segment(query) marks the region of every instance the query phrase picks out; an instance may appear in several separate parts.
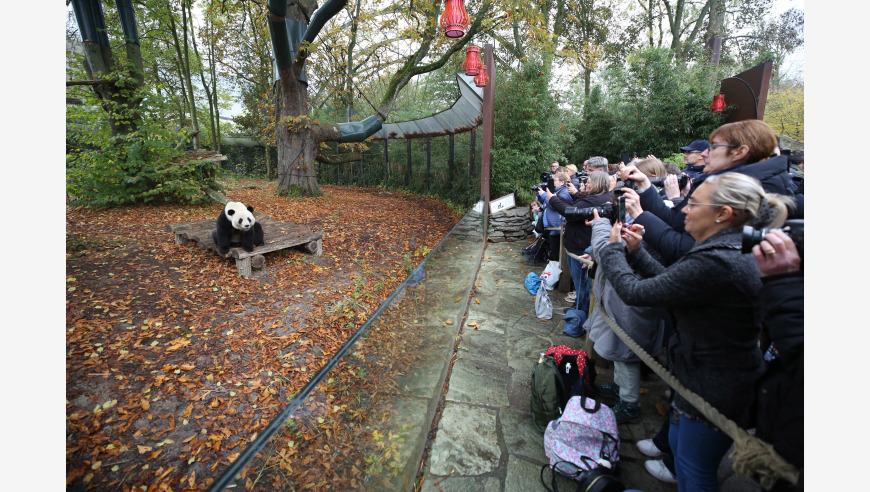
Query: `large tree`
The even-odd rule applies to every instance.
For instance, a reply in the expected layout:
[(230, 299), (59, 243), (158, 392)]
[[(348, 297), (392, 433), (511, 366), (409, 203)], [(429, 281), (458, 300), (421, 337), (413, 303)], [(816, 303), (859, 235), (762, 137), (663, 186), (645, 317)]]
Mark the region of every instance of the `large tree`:
[[(385, 10), (412, 17), (411, 27), (416, 23), (415, 36), (404, 46), (412, 51), (396, 61), (375, 115), (356, 122), (332, 123), (316, 121), (309, 116), (308, 75), (306, 71), (306, 63), (319, 33), (329, 21), (345, 8), (348, 0), (329, 0), (317, 10), (315, 0), (269, 0), (268, 17), (273, 49), (279, 77), (275, 84), (276, 143), (278, 154), (278, 192), (284, 194), (321, 195), (315, 174), (320, 144), (324, 142), (359, 142), (376, 132), (389, 114), (401, 90), (415, 77), (441, 68), (453, 55), (461, 50), (481, 27), (490, 2), (486, 0), (464, 36), (444, 46), (443, 36), (438, 26), (441, 1), (429, 0), (411, 5), (397, 3)], [(353, 46), (345, 52), (354, 72), (359, 69), (353, 63)], [(403, 38), (401, 34), (392, 40), (401, 42)], [(320, 156), (320, 161), (330, 161), (326, 156)], [(435, 46), (443, 50), (432, 53)], [(355, 36), (357, 31), (348, 29)]]

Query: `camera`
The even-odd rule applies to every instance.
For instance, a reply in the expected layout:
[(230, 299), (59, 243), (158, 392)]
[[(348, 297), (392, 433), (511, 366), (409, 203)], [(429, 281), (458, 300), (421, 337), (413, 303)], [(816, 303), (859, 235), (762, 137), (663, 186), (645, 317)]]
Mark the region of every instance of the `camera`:
[[(664, 182), (665, 178), (659, 178), (655, 177), (653, 178), (649, 178), (651, 184), (659, 188), (664, 188)], [(678, 178), (679, 184), (680, 189), (686, 188), (685, 187), (688, 182), (688, 176), (684, 174), (680, 174)]]
[[(798, 251), (799, 255), (803, 258), (804, 220), (800, 219), (794, 219), (786, 221), (781, 230), (792, 239)], [(756, 229), (748, 225), (743, 227), (742, 240), (742, 253), (750, 253), (753, 247), (761, 242), (771, 229), (764, 228), (762, 229)]]
[(625, 214), (625, 200), (624, 196), (619, 196), (617, 200), (617, 204), (610, 202), (604, 204), (596, 207), (585, 207), (581, 208), (572, 206), (566, 207), (563, 215), (567, 221), (590, 220), (594, 220), (594, 211), (597, 210), (599, 217), (608, 219), (612, 224), (624, 218)]
[(555, 188), (553, 178), (554, 173), (550, 172), (543, 172), (540, 176), (541, 182), (532, 186), (531, 189), (532, 191), (543, 190), (544, 188), (548, 189), (552, 192), (555, 192)]

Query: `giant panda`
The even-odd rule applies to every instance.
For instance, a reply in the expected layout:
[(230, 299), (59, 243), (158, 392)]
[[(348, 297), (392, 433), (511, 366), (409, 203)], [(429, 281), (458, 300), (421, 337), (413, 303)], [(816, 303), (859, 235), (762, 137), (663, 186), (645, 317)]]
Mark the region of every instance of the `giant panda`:
[(230, 247), (241, 246), (246, 252), (252, 252), (255, 246), (261, 246), (265, 244), (263, 230), (261, 224), (257, 222), (253, 214), (253, 207), (247, 207), (241, 202), (230, 201), (226, 205), (217, 219), (216, 229), (212, 231), (212, 238), (221, 255), (227, 255)]

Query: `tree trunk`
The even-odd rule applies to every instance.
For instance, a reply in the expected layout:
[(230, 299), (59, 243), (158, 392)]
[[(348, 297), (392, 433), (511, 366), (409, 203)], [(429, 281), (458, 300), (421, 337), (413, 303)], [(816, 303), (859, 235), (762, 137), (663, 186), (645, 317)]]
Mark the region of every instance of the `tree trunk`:
[[(212, 82), (211, 88), (206, 80), (205, 74), (206, 70), (203, 64), (201, 65), (199, 73), (202, 84), (207, 98), (209, 110), (209, 125), (211, 132), (212, 146), (212, 150), (220, 152), (220, 146), (219, 133), (217, 127), (219, 125), (216, 102), (217, 82), (213, 69), (214, 67), (214, 60), (209, 56), (209, 72)], [(202, 60), (202, 58), (198, 51), (195, 33), (193, 29), (193, 22), (191, 9), (188, 7), (186, 11), (187, 18), (191, 26), (191, 38), (194, 51), (196, 58)], [(206, 27), (208, 29), (209, 18), (205, 17)], [(209, 55), (214, 51), (209, 50)], [(212, 88), (214, 91), (214, 98)]]
[[(195, 99), (195, 95), (193, 90), (192, 83), (188, 39), (188, 26), (187, 17), (185, 14), (185, 4), (182, 0), (182, 23), (184, 40), (183, 63), (183, 68), (185, 80), (190, 98), (189, 98), (191, 117), (192, 141), (194, 149), (200, 149), (200, 134)], [(193, 34), (191, 24), (191, 35)]]
[(592, 70), (589, 68), (584, 68), (584, 92), (586, 97), (588, 97), (591, 89), (591, 76)]
[(308, 121), (307, 86), (299, 81), (293, 69), (279, 71), (280, 78), (276, 85), (276, 140), (278, 167), (278, 194), (285, 196), (319, 196), (323, 194), (317, 182), (316, 169), (317, 142)]

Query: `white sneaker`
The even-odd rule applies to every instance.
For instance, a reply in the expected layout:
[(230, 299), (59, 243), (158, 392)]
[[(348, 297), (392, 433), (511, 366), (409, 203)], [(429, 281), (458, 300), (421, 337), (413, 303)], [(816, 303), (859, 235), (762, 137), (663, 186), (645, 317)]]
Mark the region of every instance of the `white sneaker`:
[(665, 453), (658, 449), (656, 445), (654, 444), (653, 439), (647, 439), (636, 442), (636, 447), (645, 455), (654, 458), (662, 457)]
[(576, 300), (576, 291), (571, 291), (566, 295), (565, 300), (568, 302), (575, 302)]
[(668, 469), (662, 460), (648, 460), (644, 462), (646, 470), (653, 476), (659, 480), (668, 483), (677, 483), (676, 479)]

